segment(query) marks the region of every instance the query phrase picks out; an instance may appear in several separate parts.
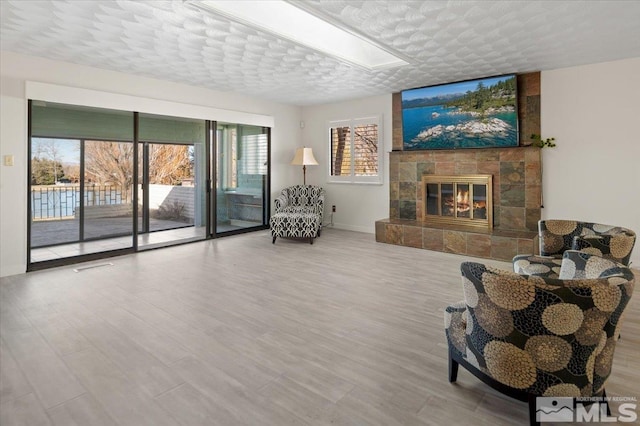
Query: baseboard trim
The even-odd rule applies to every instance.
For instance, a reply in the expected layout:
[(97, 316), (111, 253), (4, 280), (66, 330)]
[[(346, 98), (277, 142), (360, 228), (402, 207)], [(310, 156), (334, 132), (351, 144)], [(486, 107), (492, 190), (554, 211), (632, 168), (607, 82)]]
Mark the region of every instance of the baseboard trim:
[(350, 225), (346, 224), (334, 223), (333, 228), (351, 231), (366, 233), (371, 234), (375, 234), (375, 225), (371, 227), (358, 226)]
[(12, 265), (3, 265), (1, 269), (0, 277), (8, 277), (14, 275), (18, 275), (26, 273), (27, 265), (25, 264), (16, 264)]

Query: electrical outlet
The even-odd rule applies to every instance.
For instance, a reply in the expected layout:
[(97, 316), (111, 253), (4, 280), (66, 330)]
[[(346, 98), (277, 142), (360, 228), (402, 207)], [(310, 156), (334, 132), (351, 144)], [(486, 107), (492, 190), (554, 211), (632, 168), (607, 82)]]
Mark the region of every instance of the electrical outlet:
[(334, 205), (332, 205), (332, 212), (335, 213), (336, 211), (336, 206)]

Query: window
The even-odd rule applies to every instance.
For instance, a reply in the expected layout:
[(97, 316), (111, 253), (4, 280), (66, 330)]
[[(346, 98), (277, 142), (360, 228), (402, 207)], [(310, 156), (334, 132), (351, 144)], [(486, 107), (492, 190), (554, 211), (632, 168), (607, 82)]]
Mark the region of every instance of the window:
[(237, 124), (218, 123), (217, 128), (217, 136), (216, 140), (218, 145), (217, 152), (219, 164), (217, 169), (216, 184), (216, 188), (220, 188), (225, 190), (229, 189), (233, 189), (237, 187), (238, 170), (237, 167)]
[(330, 143), (329, 180), (331, 182), (367, 183), (382, 183), (382, 167), (381, 163), (382, 157), (380, 146), (380, 117), (375, 117), (338, 121), (329, 122)]
[(261, 128), (253, 126), (244, 126), (245, 134), (242, 135), (241, 164), (242, 173), (249, 175), (267, 175), (268, 153), (267, 147), (268, 145), (268, 139), (267, 134), (263, 133), (257, 134), (247, 134), (252, 130), (262, 132)]

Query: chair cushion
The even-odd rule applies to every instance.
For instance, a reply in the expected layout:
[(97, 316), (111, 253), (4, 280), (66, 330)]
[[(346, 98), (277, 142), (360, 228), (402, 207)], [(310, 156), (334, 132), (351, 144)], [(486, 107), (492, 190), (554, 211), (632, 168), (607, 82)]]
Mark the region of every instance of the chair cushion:
[(324, 190), (322, 188), (309, 185), (296, 185), (285, 189), (290, 205), (306, 207), (315, 206), (318, 198)]
[(312, 238), (316, 237), (320, 228), (320, 218), (316, 213), (300, 211), (301, 212), (280, 212), (275, 214), (271, 217), (270, 224), (272, 236), (277, 237), (306, 238)]

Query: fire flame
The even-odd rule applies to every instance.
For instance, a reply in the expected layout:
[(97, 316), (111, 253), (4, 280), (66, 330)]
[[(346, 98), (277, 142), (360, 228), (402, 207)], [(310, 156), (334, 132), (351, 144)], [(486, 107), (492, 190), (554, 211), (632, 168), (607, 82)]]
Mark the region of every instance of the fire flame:
[(458, 205), (468, 205), (469, 203), (469, 192), (467, 191), (460, 191), (462, 190), (458, 191), (456, 200)]
[(459, 190), (456, 197), (457, 207), (458, 212), (465, 212), (470, 210), (469, 199), (469, 193), (470, 192), (466, 191)]

